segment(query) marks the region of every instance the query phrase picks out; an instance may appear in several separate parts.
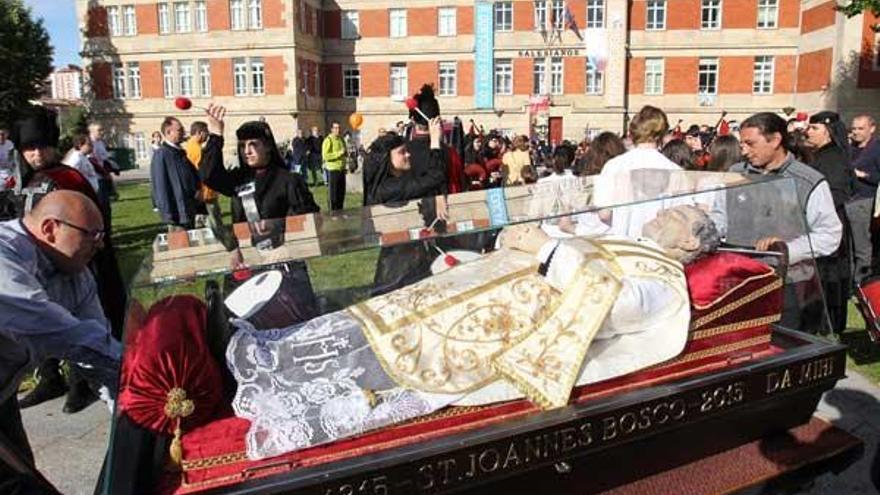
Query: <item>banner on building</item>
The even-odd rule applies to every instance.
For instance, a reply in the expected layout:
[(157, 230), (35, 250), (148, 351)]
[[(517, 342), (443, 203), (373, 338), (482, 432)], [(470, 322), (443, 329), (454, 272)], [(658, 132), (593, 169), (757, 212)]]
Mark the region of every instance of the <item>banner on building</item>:
[(604, 72), (608, 61), (608, 50), (607, 33), (606, 29), (600, 28), (589, 28), (584, 31), (583, 39), (585, 44), (587, 59), (594, 69), (600, 72)]
[(475, 28), (475, 64), (474, 71), (475, 99), (474, 106), (478, 109), (490, 109), (494, 108), (494, 9), (493, 3), (489, 1), (478, 0), (475, 4), (474, 24)]

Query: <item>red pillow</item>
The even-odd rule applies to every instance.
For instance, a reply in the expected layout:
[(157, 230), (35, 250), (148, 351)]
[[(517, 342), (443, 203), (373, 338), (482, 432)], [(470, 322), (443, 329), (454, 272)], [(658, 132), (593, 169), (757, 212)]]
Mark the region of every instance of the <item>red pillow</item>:
[[(130, 329), (122, 365), (118, 403), (119, 409), (140, 425), (160, 433), (173, 434), (180, 416), (182, 429), (187, 430), (212, 419), (222, 402), (222, 381), (220, 371), (208, 348), (205, 335), (207, 316), (207, 309), (204, 303), (194, 296), (184, 295), (167, 297), (153, 304), (139, 327)], [(176, 408), (178, 412), (167, 412)]]
[(774, 270), (765, 263), (743, 255), (729, 252), (719, 252), (699, 259), (695, 262), (687, 265), (685, 270), (692, 306), (698, 309), (703, 309), (717, 302), (735, 289), (754, 279), (774, 276)]

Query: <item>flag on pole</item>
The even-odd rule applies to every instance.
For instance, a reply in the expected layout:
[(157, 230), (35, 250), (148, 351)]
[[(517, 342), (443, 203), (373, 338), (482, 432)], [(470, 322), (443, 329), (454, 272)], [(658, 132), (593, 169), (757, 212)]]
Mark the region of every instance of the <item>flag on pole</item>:
[(572, 30), (580, 41), (583, 41), (583, 38), (581, 34), (575, 18), (569, 6), (567, 0), (564, 3), (564, 24), (566, 29)]
[(730, 134), (730, 126), (727, 120), (726, 119), (722, 119), (721, 123), (719, 126), (718, 135), (722, 136), (726, 136)]

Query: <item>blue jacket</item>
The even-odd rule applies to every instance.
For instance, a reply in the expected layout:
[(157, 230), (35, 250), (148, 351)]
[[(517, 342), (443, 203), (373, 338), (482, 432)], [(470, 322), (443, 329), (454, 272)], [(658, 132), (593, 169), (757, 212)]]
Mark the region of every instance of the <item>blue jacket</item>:
[(150, 172), (154, 202), (160, 213), (163, 222), (176, 225), (191, 225), (194, 220), (198, 203), (196, 196), (200, 186), (200, 181), (197, 170), (187, 161), (185, 151), (181, 148), (176, 148), (163, 141), (161, 146), (153, 153)]
[(880, 179), (880, 142), (872, 138), (865, 148), (853, 148), (855, 156), (851, 163), (852, 169), (859, 169), (868, 174), (867, 178), (856, 178), (853, 197), (856, 198), (874, 198)]

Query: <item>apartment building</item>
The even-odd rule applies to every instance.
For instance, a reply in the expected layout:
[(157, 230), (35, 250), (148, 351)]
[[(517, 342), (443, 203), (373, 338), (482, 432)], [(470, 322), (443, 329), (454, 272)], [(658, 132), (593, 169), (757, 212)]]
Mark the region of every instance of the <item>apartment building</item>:
[(663, 107), (674, 121), (713, 124), (724, 110), (735, 120), (759, 111), (836, 109), (848, 114), (877, 109), (880, 75), (872, 15), (847, 19), (834, 9), (835, 0), (444, 0), (175, 0), (77, 0), (92, 108), (117, 140), (135, 148), (140, 162), (147, 160), (149, 135), (166, 115), (177, 115), (187, 124), (199, 116), (197, 109), (179, 113), (172, 104), (175, 96), (189, 96), (197, 107), (214, 100), (230, 108), (229, 129), (247, 120), (266, 119), (280, 140), (289, 139), (295, 127), (326, 126), (333, 119), (344, 123), (354, 110), (364, 115), (363, 137), (368, 140), (407, 115), (404, 100), (426, 82), (434, 83), (444, 115), (518, 133), (539, 133), (551, 139), (576, 139), (603, 129), (622, 130), (631, 114), (646, 103)]

